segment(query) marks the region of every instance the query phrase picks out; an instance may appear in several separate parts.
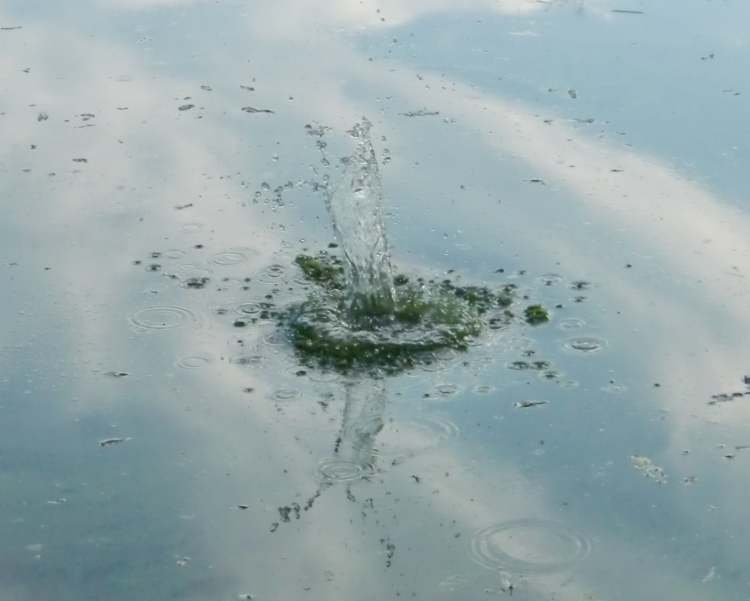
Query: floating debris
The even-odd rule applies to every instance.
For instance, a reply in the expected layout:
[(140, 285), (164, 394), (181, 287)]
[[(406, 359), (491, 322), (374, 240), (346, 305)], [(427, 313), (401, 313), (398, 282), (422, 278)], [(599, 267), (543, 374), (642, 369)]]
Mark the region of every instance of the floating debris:
[(646, 477), (655, 481), (660, 484), (665, 484), (668, 480), (666, 475), (663, 469), (655, 464), (651, 459), (645, 456), (630, 456), (632, 466)]
[(121, 444), (130, 440), (130, 437), (126, 437), (122, 438), (111, 438), (100, 440), (98, 443), (100, 447), (106, 447), (114, 445)]
[(130, 375), (126, 372), (109, 371), (104, 373), (105, 376), (107, 376), (115, 378), (122, 378), (127, 376)]
[(524, 310), (525, 321), (531, 325), (538, 325), (549, 321), (549, 312), (541, 305), (530, 305)]
[(250, 106), (246, 106), (241, 108), (242, 111), (251, 114), (263, 113), (270, 114), (274, 114), (274, 111), (270, 109), (261, 109)]
[(193, 104), (185, 104), (178, 107), (179, 112), (180, 111), (185, 111), (190, 110), (196, 106)]
[(426, 109), (418, 109), (420, 110), (398, 113), (402, 116), (411, 118), (416, 117), (437, 116), (441, 113), (438, 111), (430, 111)]
[(514, 407), (519, 408), (527, 408), (544, 405), (548, 404), (548, 401), (544, 400), (525, 400), (514, 403)]
[(577, 99), (577, 94), (576, 90), (571, 88), (567, 92), (570, 98), (573, 99)]
[(631, 9), (612, 9), (611, 11), (612, 13), (623, 14), (640, 15), (645, 14), (644, 11)]

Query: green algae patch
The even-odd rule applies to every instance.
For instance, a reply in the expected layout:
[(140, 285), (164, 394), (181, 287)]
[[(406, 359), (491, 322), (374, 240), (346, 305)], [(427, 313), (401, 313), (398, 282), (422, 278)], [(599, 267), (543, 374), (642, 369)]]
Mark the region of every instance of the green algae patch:
[(486, 327), (496, 329), (511, 322), (512, 314), (507, 310), (513, 299), (514, 287), (506, 286), (497, 291), (481, 286), (458, 286), (448, 279), (440, 282), (415, 278), (399, 273), (394, 276), (395, 300), (380, 307), (377, 295), (372, 295), (363, 302), (356, 302), (348, 294), (341, 260), (325, 251), (316, 256), (300, 255), (295, 260), (306, 280), (316, 285), (305, 300), (289, 308), (282, 319), (302, 363), (343, 372), (376, 369), (389, 374), (436, 361), (436, 353), (446, 350), (465, 351), (473, 339), (481, 335)]
[(325, 251), (321, 251), (316, 257), (308, 255), (298, 255), (294, 261), (302, 271), (305, 278), (310, 282), (326, 288), (342, 290), (345, 285), (344, 270), (341, 260)]
[(524, 312), (524, 316), (527, 323), (531, 325), (539, 325), (548, 322), (550, 318), (547, 309), (542, 306), (541, 304), (527, 306)]

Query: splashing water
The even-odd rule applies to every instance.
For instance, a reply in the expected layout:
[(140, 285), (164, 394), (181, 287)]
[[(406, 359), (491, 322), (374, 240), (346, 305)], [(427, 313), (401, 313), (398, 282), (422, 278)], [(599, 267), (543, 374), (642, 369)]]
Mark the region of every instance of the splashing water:
[(372, 124), (365, 117), (348, 132), (357, 143), (353, 155), (344, 159), (346, 167), (341, 181), (327, 196), (327, 207), (333, 222), (334, 231), (343, 251), (349, 311), (352, 318), (358, 320), (364, 318), (370, 320), (392, 314), (395, 306), (396, 294), (393, 279), (390, 255), (383, 217), (383, 194), (377, 158), (369, 134)]

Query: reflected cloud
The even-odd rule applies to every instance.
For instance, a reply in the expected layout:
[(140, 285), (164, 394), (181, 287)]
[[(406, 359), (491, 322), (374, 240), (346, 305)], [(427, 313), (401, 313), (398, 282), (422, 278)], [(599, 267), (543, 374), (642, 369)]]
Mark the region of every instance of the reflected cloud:
[[(171, 247), (200, 256), (196, 244), (212, 245), (200, 266), (218, 283), (231, 268), (233, 278), (254, 277), (286, 239), (325, 235), (316, 221), (291, 226), (294, 209), (281, 216), (251, 205), (243, 180), (267, 181), (284, 173), (263, 153), (281, 138), (289, 152), (289, 171), (309, 169), (308, 156), (299, 149), (304, 124), (312, 120), (348, 126), (363, 113), (379, 116), (380, 126), (411, 161), (388, 168), (391, 179), (422, 182), (413, 165), (429, 148), (457, 144), (453, 154), (466, 153), (468, 162), (493, 167), (478, 190), (489, 195), (524, 166), (600, 230), (591, 243), (570, 237), (574, 229), (519, 243), (518, 251), (557, 257), (608, 284), (607, 302), (627, 307), (629, 321), (617, 330), (634, 369), (658, 378), (672, 392), (655, 398), (665, 415), (666, 454), (675, 455), (705, 432), (694, 373), (697, 363), (705, 380), (730, 381), (743, 360), (737, 353), (750, 322), (742, 260), (750, 250), (749, 220), (657, 157), (587, 137), (565, 123), (545, 124), (538, 110), (396, 62), (371, 63), (332, 35), (310, 56), (296, 51), (307, 48), (304, 17), (288, 24), (290, 14), (304, 14), (333, 28), (402, 23), (430, 12), (471, 9), (525, 14), (545, 6), (538, 2), (422, 2), (406, 5), (393, 1), (374, 6), (340, 2), (316, 8), (290, 3), (248, 9), (270, 18), (249, 25), (264, 54), (253, 65), (267, 95), (282, 100), (293, 82), (304, 100), (275, 113), (280, 119), (267, 129), (246, 129), (223, 116), (193, 121), (171, 101), (198, 84), (176, 76), (156, 75), (126, 48), (51, 29), (31, 34), (33, 53), (4, 62), (3, 73), (17, 91), (4, 101), (5, 119), (14, 118), (1, 164), (11, 175), (5, 192), (33, 191), (31, 210), (23, 206), (7, 217), (39, 260), (54, 260), (51, 313), (69, 320), (70, 353), (79, 356), (76, 415), (125, 418), (123, 384), (88, 378), (91, 368), (110, 370), (114, 361), (129, 362), (130, 380), (141, 374), (154, 403), (146, 418), (174, 425), (180, 451), (152, 469), (180, 473), (182, 503), (197, 513), (208, 564), (218, 565), (237, 592), (255, 583), (270, 598), (295, 598), (308, 586), (311, 598), (355, 599), (365, 587), (373, 598), (388, 598), (395, 589), (428, 588), (437, 574), (465, 573), (472, 584), (496, 578), (495, 573), (471, 562), (469, 537), (479, 530), (524, 519), (561, 524), (590, 542), (594, 552), (568, 571), (519, 581), (530, 598), (580, 599), (607, 588), (612, 564), (646, 582), (655, 597), (704, 598), (681, 558), (653, 559), (664, 555), (660, 541), (623, 535), (622, 523), (598, 522), (577, 506), (562, 508), (559, 491), (511, 447), (466, 435), (459, 444), (408, 454), (408, 461), (387, 467), (376, 479), (351, 486), (352, 497), (328, 495), (308, 524), (291, 517), (290, 527), (267, 532), (283, 499), (302, 504), (319, 483), (319, 459), (328, 455), (337, 432), (341, 443), (333, 453), (356, 465), (372, 465), (386, 409), (384, 390), (349, 387), (343, 397), (343, 428), (317, 402), (323, 388), (307, 383), (291, 403), (267, 402), (284, 374), (296, 368), (280, 351), (267, 350), (271, 361), (255, 372), (224, 360), (233, 330), (207, 319), (207, 327), (178, 329), (172, 338), (143, 338), (128, 329), (127, 315), (144, 305), (183, 301), (205, 317), (213, 300), (159, 276), (134, 275), (131, 261)], [(692, 287), (690, 299), (675, 294), (671, 284), (614, 278), (602, 239), (642, 253), (683, 283), (702, 281), (712, 285)], [(412, 106), (431, 106), (454, 121), (445, 132), (424, 128), (415, 142), (401, 115), (373, 97), (393, 96)], [(479, 202), (451, 211), (430, 210), (426, 226), (450, 230), (468, 221), (497, 231), (497, 220), (486, 220), (487, 205)], [(458, 157), (427, 176), (423, 195), (437, 197), (463, 166)], [(740, 484), (724, 474), (716, 479), (728, 495), (727, 526), (745, 517)], [(409, 426), (409, 408), (392, 408), (404, 448), (424, 448), (424, 432)], [(211, 368), (176, 374), (170, 366), (192, 348), (218, 358)], [(209, 257), (250, 243), (259, 251), (239, 268), (212, 263)], [(100, 126), (73, 131), (64, 121), (91, 110)], [(660, 502), (695, 517), (696, 505), (660, 491)], [(718, 420), (740, 430), (749, 414), (738, 404)], [(526, 209), (514, 224), (519, 231), (533, 232), (539, 216)], [(713, 351), (690, 363), (683, 352), (698, 340)], [(624, 337), (635, 324), (649, 332), (650, 349), (638, 348), (637, 336)], [(415, 575), (413, 583), (386, 569), (392, 544), (400, 572)], [(240, 73), (241, 58), (218, 56), (226, 73)], [(299, 46), (261, 45), (273, 37), (299, 36)], [(292, 578), (268, 579), (282, 557)], [(554, 557), (554, 538), (539, 543), (539, 554)], [(718, 332), (704, 317), (708, 313), (731, 325)], [(147, 506), (160, 496), (156, 488), (136, 497)], [(148, 8), (167, 3), (117, 2), (119, 7)], [(236, 98), (215, 91), (223, 106), (240, 106)], [(249, 345), (264, 348), (258, 332), (246, 336)], [(32, 159), (21, 153), (33, 142), (41, 152)], [(616, 518), (641, 524), (614, 504)], [(410, 546), (429, 554), (430, 569), (425, 571), (421, 558)], [(497, 239), (475, 242), (479, 255)], [(260, 150), (249, 146), (253, 135), (267, 143)], [(33, 174), (20, 174), (22, 164), (34, 164)], [(37, 122), (38, 110), (49, 112), (49, 121)], [(202, 227), (192, 234), (183, 228), (196, 223)], [(169, 512), (159, 505), (158, 519)], [(34, 76), (22, 72), (31, 63)]]

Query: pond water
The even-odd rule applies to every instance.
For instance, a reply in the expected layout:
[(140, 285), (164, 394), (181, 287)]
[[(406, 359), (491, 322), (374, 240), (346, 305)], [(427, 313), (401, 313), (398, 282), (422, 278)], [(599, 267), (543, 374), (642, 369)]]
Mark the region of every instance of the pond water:
[[(750, 502), (746, 486), (750, 470), (750, 200), (744, 179), (750, 165), (750, 4), (739, 0), (420, 0), (407, 1), (195, 0), (6, 0), (0, 4), (0, 307), (0, 600), (339, 600), (512, 598), (523, 600), (745, 600), (750, 598)], [(265, 314), (304, 300), (312, 288), (294, 261), (298, 254), (315, 254), (335, 240), (324, 191), (341, 180), (353, 142), (347, 131), (364, 117), (369, 120), (383, 187), (384, 217), (395, 271), (468, 286), (514, 287), (513, 318), (489, 323), (465, 348), (446, 348), (403, 369), (377, 374), (324, 368), (296, 353), (287, 331)], [(548, 309), (550, 321), (532, 326), (520, 317), (532, 303)]]

